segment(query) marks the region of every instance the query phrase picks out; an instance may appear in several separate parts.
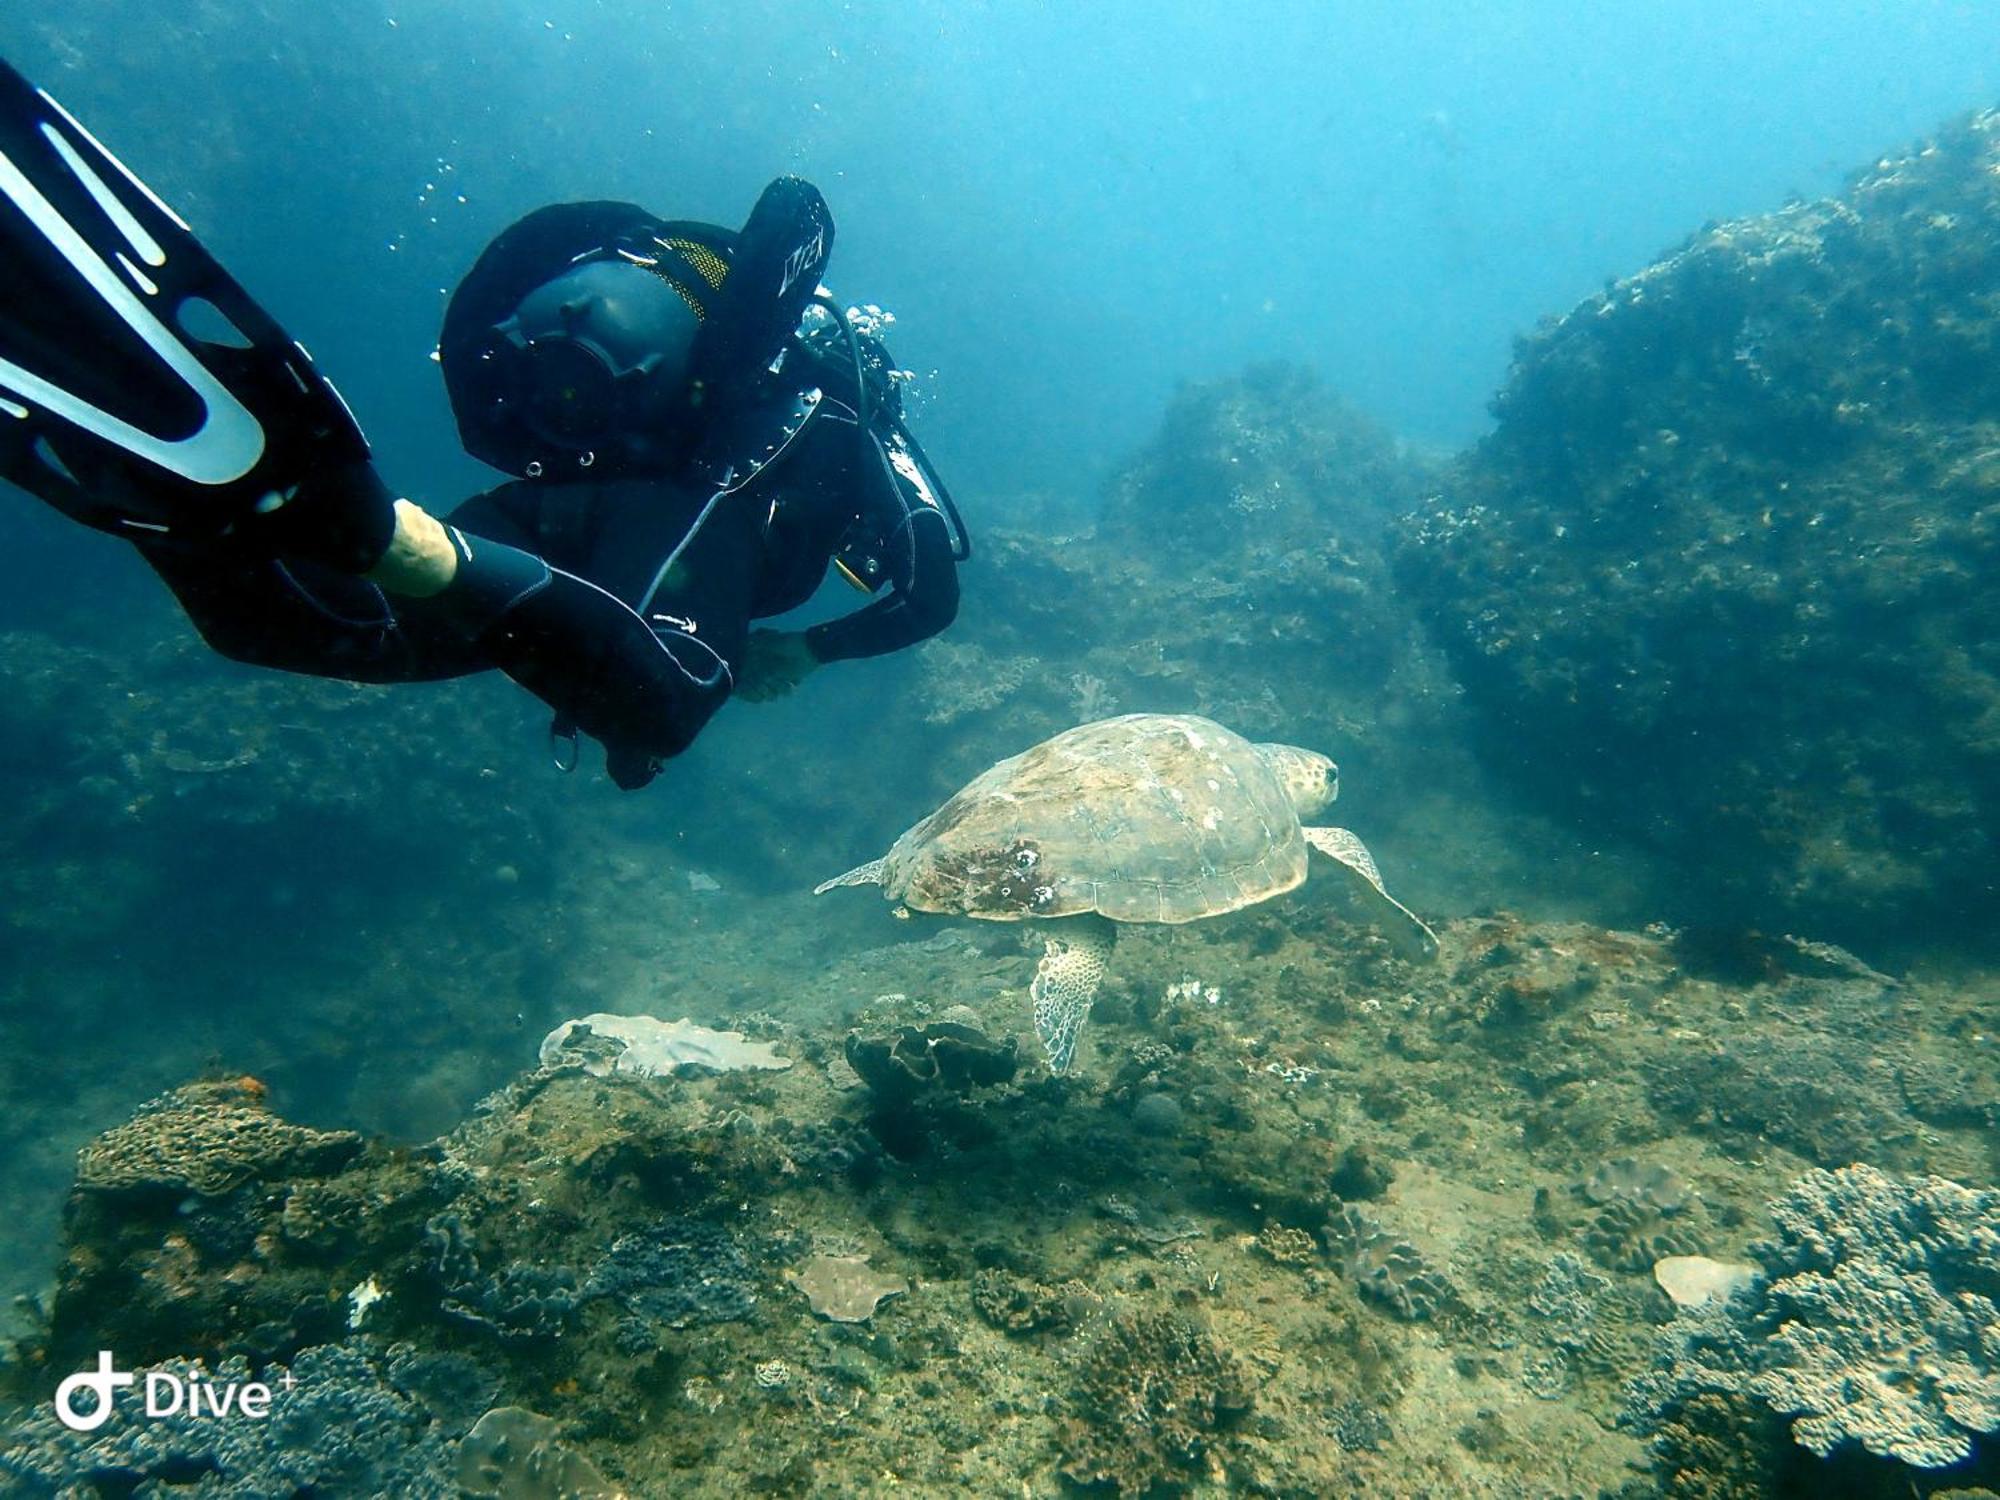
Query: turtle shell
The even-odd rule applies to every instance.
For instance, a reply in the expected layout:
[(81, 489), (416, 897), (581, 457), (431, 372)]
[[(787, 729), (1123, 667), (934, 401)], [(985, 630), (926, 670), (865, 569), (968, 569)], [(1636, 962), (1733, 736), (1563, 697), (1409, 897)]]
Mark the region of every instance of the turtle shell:
[(1186, 715), (1129, 714), (1072, 728), (984, 772), (898, 839), (882, 862), (884, 894), (917, 910), (999, 920), (1060, 917), (1092, 911), (1121, 922), (1180, 923), (1240, 909), (1293, 889), (1307, 877), (1308, 850), (1294, 805), (1275, 771), (1249, 741), (1208, 719)]

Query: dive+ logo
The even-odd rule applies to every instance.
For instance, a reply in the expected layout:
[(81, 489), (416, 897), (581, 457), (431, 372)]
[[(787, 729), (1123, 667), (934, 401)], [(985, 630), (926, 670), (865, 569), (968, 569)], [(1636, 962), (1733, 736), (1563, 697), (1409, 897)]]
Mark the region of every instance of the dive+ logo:
[[(197, 1371), (184, 1375), (158, 1370), (146, 1373), (143, 1385), (143, 1416), (152, 1420), (184, 1414), (191, 1419), (208, 1419), (235, 1416), (256, 1420), (269, 1417), (272, 1398), (271, 1386), (262, 1382), (216, 1381)], [(76, 1372), (59, 1383), (52, 1402), (59, 1420), (72, 1431), (90, 1432), (103, 1425), (111, 1416), (117, 1392), (138, 1382), (136, 1374), (118, 1369), (112, 1351), (99, 1350), (97, 1369)], [(88, 1391), (94, 1399), (87, 1408), (80, 1407), (79, 1394)], [(288, 1371), (283, 1382), (288, 1389), (295, 1383)]]

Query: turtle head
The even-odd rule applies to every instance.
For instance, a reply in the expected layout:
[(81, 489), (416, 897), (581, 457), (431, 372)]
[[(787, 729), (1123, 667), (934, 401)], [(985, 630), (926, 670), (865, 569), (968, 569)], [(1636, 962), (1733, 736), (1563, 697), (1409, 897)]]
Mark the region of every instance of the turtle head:
[(1264, 743), (1254, 747), (1276, 775), (1301, 819), (1313, 816), (1334, 802), (1338, 793), (1338, 768), (1330, 758), (1316, 752), (1284, 744)]

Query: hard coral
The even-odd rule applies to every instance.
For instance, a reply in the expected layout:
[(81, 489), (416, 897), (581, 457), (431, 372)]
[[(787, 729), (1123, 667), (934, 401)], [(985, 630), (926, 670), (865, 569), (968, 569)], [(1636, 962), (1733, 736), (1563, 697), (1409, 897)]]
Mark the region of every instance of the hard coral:
[(1619, 1199), (1641, 1203), (1662, 1213), (1672, 1214), (1687, 1205), (1692, 1196), (1685, 1182), (1669, 1168), (1656, 1163), (1642, 1163), (1630, 1156), (1602, 1163), (1581, 1185), (1581, 1191), (1592, 1203), (1603, 1205)]
[(560, 1442), (556, 1421), (515, 1405), (486, 1411), (458, 1445), (456, 1475), (465, 1500), (624, 1500), (628, 1492), (610, 1483), (587, 1458)]
[(705, 1221), (671, 1216), (641, 1231), (620, 1236), (593, 1269), (583, 1288), (583, 1298), (617, 1297), (635, 1317), (676, 1329), (748, 1318), (755, 1303), (754, 1282), (748, 1263), (728, 1231)]
[(1018, 1039), (995, 1040), (976, 1026), (939, 1020), (920, 1027), (903, 1026), (892, 1035), (848, 1034), (844, 1048), (846, 1060), (878, 1099), (887, 1104), (902, 1104), (933, 1088), (965, 1095), (975, 1087), (996, 1085), (1011, 1081), (1017, 1069)]
[(1944, 1467), (1970, 1456), (1975, 1439), (2000, 1428), (2000, 1190), (1977, 1191), (1939, 1178), (1896, 1179), (1868, 1166), (1806, 1173), (1773, 1208), (1780, 1239), (1754, 1248), (1770, 1280), (1739, 1293), (1725, 1306), (1682, 1316), (1663, 1336), (1655, 1367), (1628, 1390), (1628, 1413), (1640, 1426), (1661, 1431), (1704, 1394), (1756, 1399), (1767, 1411), (1793, 1418), (1793, 1438), (1822, 1457), (1846, 1442), (1919, 1468)]
[(865, 1256), (816, 1255), (807, 1260), (791, 1277), (807, 1298), (814, 1312), (837, 1322), (866, 1322), (885, 1298), (907, 1294), (910, 1285), (905, 1278), (871, 1268)]
[(1637, 1199), (1614, 1199), (1606, 1203), (1585, 1232), (1584, 1241), (1594, 1259), (1608, 1268), (1630, 1272), (1645, 1272), (1663, 1257), (1695, 1254), (1701, 1246), (1689, 1227), (1669, 1220), (1657, 1209)]
[(1276, 1263), (1300, 1266), (1308, 1265), (1315, 1259), (1318, 1247), (1312, 1235), (1303, 1230), (1270, 1222), (1259, 1232), (1254, 1241), (1256, 1249)]
[(1182, 1484), (1201, 1476), (1218, 1437), (1252, 1408), (1253, 1395), (1240, 1363), (1198, 1324), (1173, 1312), (1124, 1313), (1108, 1321), (1077, 1361), (1071, 1407), (1073, 1415), (1063, 1428), (1061, 1473), (1080, 1484), (1109, 1486), (1122, 1495), (1143, 1495), (1160, 1485)]
[[(268, 1416), (260, 1420), (226, 1420), (186, 1411), (141, 1420), (120, 1412), (93, 1433), (72, 1432), (60, 1424), (51, 1405), (40, 1408), (16, 1429), (14, 1445), (0, 1455), (0, 1486), (9, 1494), (177, 1493), (183, 1485), (213, 1500), (267, 1500), (280, 1495), (394, 1495), (409, 1500), (448, 1500), (459, 1492), (451, 1480), (451, 1429), (423, 1400), (398, 1387), (389, 1371), (397, 1354), (360, 1339), (307, 1349), (285, 1366), (269, 1366), (254, 1374), (272, 1392)], [(248, 1382), (254, 1375), (240, 1356), (210, 1368), (198, 1361), (172, 1360), (153, 1368), (161, 1375), (206, 1383)]]
[(1428, 1321), (1453, 1298), (1451, 1287), (1444, 1277), (1430, 1267), (1414, 1245), (1389, 1233), (1382, 1225), (1353, 1205), (1344, 1205), (1327, 1223), (1325, 1234), (1330, 1253), (1360, 1290), (1405, 1321)]
[(436, 1215), (424, 1226), (423, 1243), (433, 1273), (442, 1290), (438, 1309), (449, 1317), (507, 1341), (556, 1338), (575, 1325), (581, 1304), (574, 1274), (565, 1268), (506, 1262), (493, 1272), (483, 1270), (473, 1231), (456, 1211)]
[(246, 1181), (336, 1170), (361, 1150), (361, 1137), (351, 1131), (321, 1131), (288, 1123), (263, 1106), (263, 1086), (247, 1079), (188, 1084), (143, 1104), (131, 1120), (99, 1136), (78, 1152), (77, 1188), (103, 1192), (155, 1190), (218, 1196)]
[(1055, 1286), (1025, 1281), (991, 1269), (979, 1272), (974, 1278), (971, 1295), (975, 1311), (990, 1325), (1008, 1334), (1026, 1334), (1052, 1328), (1067, 1329), (1078, 1326), (1102, 1301), (1085, 1284), (1074, 1280)]
[(701, 1027), (685, 1017), (670, 1023), (651, 1016), (597, 1013), (564, 1022), (549, 1033), (540, 1046), (540, 1060), (545, 1068), (577, 1067), (595, 1076), (671, 1077), (677, 1075), (755, 1070), (783, 1071), (794, 1065), (767, 1043), (748, 1041), (742, 1032)]

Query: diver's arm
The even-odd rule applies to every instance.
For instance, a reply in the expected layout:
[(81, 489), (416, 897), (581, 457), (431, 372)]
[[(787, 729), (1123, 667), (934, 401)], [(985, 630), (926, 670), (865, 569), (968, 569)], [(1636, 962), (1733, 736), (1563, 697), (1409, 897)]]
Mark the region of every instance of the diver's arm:
[[(648, 782), (661, 760), (683, 750), (697, 727), (685, 712), (691, 673), (661, 636), (624, 602), (598, 585), (550, 564), (534, 552), (442, 522), (408, 499), (389, 500), (371, 466), (305, 489), (321, 521), (345, 508), (366, 515), (376, 500), (391, 507), (388, 525), (373, 517), (374, 534), (389, 533), (361, 577), (395, 599), (399, 654), (429, 666), (449, 662), (459, 671), (470, 669), (468, 657), (498, 668), (556, 710), (557, 719), (606, 743), (613, 779), (630, 790)], [(525, 537), (498, 508), (475, 503), (454, 513), (493, 531)]]
[(944, 517), (934, 507), (911, 505), (888, 540), (891, 593), (846, 616), (808, 628), (804, 639), (814, 658), (822, 663), (885, 654), (922, 641), (944, 630), (957, 615), (959, 588), (950, 532)]

